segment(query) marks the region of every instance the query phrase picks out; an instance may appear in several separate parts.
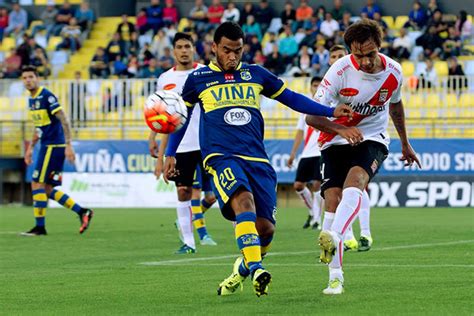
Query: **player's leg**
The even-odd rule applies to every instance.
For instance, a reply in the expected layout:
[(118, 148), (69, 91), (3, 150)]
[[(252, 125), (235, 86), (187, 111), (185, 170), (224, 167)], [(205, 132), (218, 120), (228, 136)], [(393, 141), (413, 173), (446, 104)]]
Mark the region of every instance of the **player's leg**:
[(204, 192), (204, 197), (201, 201), (201, 204), (202, 212), (205, 213), (212, 207), (217, 200), (212, 190), (206, 191), (208, 190), (203, 190)]
[(313, 198), (311, 192), (305, 183), (311, 180), (311, 176), (308, 176), (308, 167), (310, 167), (310, 161), (309, 163), (310, 158), (303, 158), (299, 160), (297, 168), (295, 181), (293, 186), (297, 194), (307, 208), (308, 210), (308, 217), (306, 221), (303, 226), (304, 230), (305, 229), (311, 226), (311, 222), (313, 218), (313, 214), (312, 210), (313, 204)]
[(321, 195), (320, 186), (321, 188), (321, 182), (320, 180), (316, 180), (312, 182), (313, 199), (312, 212), (313, 216), (311, 221), (311, 225), (313, 229), (317, 229), (321, 227), (322, 210), (323, 210), (324, 205), (324, 201)]
[(45, 189), (45, 183), (40, 183), (33, 181), (31, 185), (32, 189), (33, 204), (33, 208), (35, 221), (35, 226), (30, 230), (26, 232), (20, 233), (24, 236), (34, 236), (47, 235), (45, 224), (45, 220), (47, 205), (48, 201)]
[(370, 250), (373, 240), (371, 235), (370, 226), (370, 199), (366, 189), (363, 192), (360, 212), (359, 213), (359, 218), (361, 233), (358, 247), (358, 251), (366, 251)]

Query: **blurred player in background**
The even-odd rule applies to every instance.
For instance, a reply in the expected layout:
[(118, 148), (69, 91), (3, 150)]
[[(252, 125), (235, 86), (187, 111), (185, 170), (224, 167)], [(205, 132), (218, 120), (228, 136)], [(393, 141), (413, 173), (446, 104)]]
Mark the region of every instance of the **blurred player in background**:
[[(333, 109), (321, 105), (302, 95), (287, 89), (285, 83), (267, 70), (257, 65), (242, 65), (241, 60), (243, 52), (244, 33), (239, 25), (233, 22), (224, 22), (216, 29), (212, 46), (216, 59), (206, 67), (196, 70), (187, 78), (182, 95), (185, 102), (189, 107), (188, 115), (192, 115), (196, 102), (201, 106), (201, 121), (200, 136), (201, 150), (206, 170), (212, 175), (214, 192), (218, 199), (223, 216), (230, 221), (236, 221), (235, 238), (243, 256), (235, 260), (233, 273), (218, 286), (218, 295), (228, 295), (234, 293), (248, 276), (252, 279), (253, 287), (257, 296), (266, 295), (272, 275), (262, 266), (262, 258), (268, 251), (273, 238), (276, 210), (276, 173), (269, 162), (263, 142), (264, 123), (260, 110), (260, 95), (264, 95), (285, 104), (295, 110), (311, 114), (340, 117), (351, 115), (350, 107), (343, 105)], [(176, 175), (176, 151), (187, 129), (185, 125), (181, 130), (170, 135), (170, 140), (167, 148), (164, 172), (164, 178)]]
[[(321, 224), (321, 211), (323, 207), (323, 200), (320, 193), (321, 180), (322, 180), (320, 169), (320, 152), (318, 142), (319, 132), (305, 123), (305, 114), (300, 114), (296, 128), (297, 130), (291, 153), (287, 163), (288, 167), (292, 167), (301, 143), (304, 141), (304, 146), (298, 162), (294, 187), (296, 192), (308, 209), (309, 216), (303, 226), (304, 229), (311, 227), (316, 230)], [(310, 84), (310, 90), (311, 96), (314, 96), (322, 78), (318, 77), (312, 77)], [(306, 185), (310, 183), (311, 191)]]
[[(321, 250), (320, 261), (329, 264), (329, 283), (323, 294), (342, 294), (344, 281), (342, 268), (343, 246), (343, 236), (351, 225), (365, 202), (362, 197), (369, 182), (375, 175), (388, 154), (389, 137), (387, 130), (389, 114), (394, 124), (402, 145), (402, 160), (411, 165), (415, 162), (420, 166), (418, 159), (409, 142), (405, 126), (405, 117), (401, 98), (402, 74), (400, 64), (379, 52), (382, 39), (382, 31), (376, 22), (364, 19), (350, 26), (344, 34), (344, 41), (351, 50), (351, 54), (340, 59), (330, 68), (319, 87), (315, 97), (316, 101), (333, 105), (343, 103), (350, 104), (354, 112), (352, 119), (341, 118), (332, 121), (325, 118), (310, 115), (306, 119), (307, 123), (321, 131), (319, 140), (321, 145), (323, 182), (322, 189), (328, 212), (325, 219), (324, 228), (319, 237), (319, 243)], [(330, 218), (328, 213), (334, 213)]]
[(25, 163), (30, 166), (33, 162), (33, 150), (37, 143), (40, 142), (39, 154), (34, 163), (34, 169), (32, 179), (32, 190), (35, 222), (35, 226), (27, 232), (22, 233), (23, 236), (34, 236), (47, 235), (45, 220), (48, 199), (54, 200), (77, 214), (81, 223), (79, 231), (82, 235), (89, 226), (93, 215), (93, 211), (82, 207), (66, 194), (56, 189), (62, 182), (62, 175), (65, 158), (74, 163), (75, 155), (71, 142), (71, 132), (70, 125), (64, 112), (55, 95), (45, 88), (39, 85), (38, 72), (34, 66), (23, 66), (21, 75), (25, 88), (30, 92), (29, 103), (29, 108), (35, 127), (33, 137), (25, 152)]
[[(193, 189), (194, 176), (197, 169), (202, 163), (199, 140), (199, 131), (200, 109), (196, 107), (185, 136), (178, 149), (176, 157), (178, 173), (172, 180), (176, 183), (178, 198), (177, 212), (178, 218), (178, 227), (184, 244), (177, 250), (175, 254), (195, 253), (196, 248), (192, 223), (194, 223), (200, 237), (200, 245), (217, 245), (207, 232), (202, 210), (207, 210), (215, 201), (215, 195), (207, 193), (201, 204), (201, 189)], [(194, 43), (190, 35), (183, 33), (177, 33), (173, 40), (173, 51), (176, 62), (176, 66), (161, 75), (158, 80), (157, 90), (170, 90), (180, 94), (187, 76), (193, 71), (204, 66), (194, 62)], [(149, 139), (149, 147), (151, 155), (158, 158), (155, 173), (158, 179), (162, 174), (164, 153), (168, 142), (168, 135), (163, 135), (161, 141), (160, 148), (157, 148), (155, 132), (150, 132)], [(199, 173), (197, 180), (202, 184), (209, 180), (205, 173)], [(204, 188), (210, 192), (210, 188)]]

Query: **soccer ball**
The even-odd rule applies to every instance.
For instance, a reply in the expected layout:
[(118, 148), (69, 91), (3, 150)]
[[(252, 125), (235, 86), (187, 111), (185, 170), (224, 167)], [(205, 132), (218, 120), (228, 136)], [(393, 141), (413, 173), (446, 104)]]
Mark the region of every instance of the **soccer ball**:
[(175, 92), (167, 90), (160, 90), (162, 91), (157, 91), (148, 97), (145, 103), (144, 113), (145, 121), (151, 130), (157, 133), (167, 134), (175, 132), (181, 128), (185, 123), (187, 119), (187, 108), (181, 96)]

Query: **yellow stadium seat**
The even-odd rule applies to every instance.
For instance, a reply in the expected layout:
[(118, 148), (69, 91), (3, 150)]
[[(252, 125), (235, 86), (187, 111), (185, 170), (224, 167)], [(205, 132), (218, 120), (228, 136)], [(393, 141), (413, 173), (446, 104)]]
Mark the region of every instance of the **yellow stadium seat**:
[(422, 114), (421, 116), (421, 110), (417, 109), (408, 109), (407, 112), (407, 117), (410, 118), (421, 118)]
[(458, 109), (456, 108), (448, 108), (443, 110), (443, 117), (451, 118), (455, 118), (458, 117)]
[(407, 103), (407, 107), (410, 108), (416, 108), (420, 107), (424, 104), (424, 100), (422, 95), (418, 94), (412, 94), (409, 99)]
[(388, 29), (394, 29), (395, 27), (395, 22), (393, 17), (391, 16), (382, 16), (382, 20), (387, 24)]
[(444, 105), (448, 107), (452, 107), (457, 106), (458, 102), (458, 98), (457, 98), (456, 94), (452, 93), (448, 93), (445, 97), (444, 103), (445, 103)]
[(86, 98), (86, 107), (88, 111), (92, 111), (94, 112), (99, 109), (101, 108), (102, 102), (101, 98), (97, 96), (91, 96)]
[(430, 93), (429, 95), (428, 93), (427, 99), (425, 104), (430, 107), (439, 107), (440, 105), (440, 98), (438, 94), (434, 93)]
[(56, 50), (57, 45), (61, 43), (63, 39), (59, 36), (53, 36), (49, 38), (47, 49), (48, 51), (52, 51)]
[(464, 138), (474, 138), (474, 128), (464, 128), (463, 130), (463, 134)]
[(15, 39), (10, 37), (5, 37), (2, 42), (2, 44), (0, 50), (7, 52), (8, 51), (13, 48), (15, 48)]
[(191, 21), (189, 19), (185, 18), (181, 18), (179, 21), (177, 29), (180, 32), (182, 32), (187, 28), (191, 26)]
[(445, 138), (447, 135), (447, 133), (446, 129), (442, 128), (434, 128), (433, 131), (433, 137), (436, 138)]
[(447, 76), (448, 74), (448, 67), (447, 62), (443, 61), (435, 61), (434, 63), (434, 67), (439, 77), (443, 76)]
[(427, 135), (426, 128), (420, 127), (416, 127), (418, 128), (412, 128), (410, 134), (411, 137), (418, 138), (425, 138)]
[(403, 28), (404, 24), (410, 19), (408, 18), (410, 17), (402, 15), (404, 16), (397, 16), (395, 19), (394, 29), (398, 29), (396, 30)]
[(404, 61), (401, 63), (402, 69), (402, 71), (404, 75), (408, 77), (413, 75), (415, 72), (415, 66), (413, 62), (408, 61)]
[(437, 109), (429, 109), (425, 110), (425, 115), (424, 113), (423, 117), (428, 118), (437, 118), (441, 116), (442, 116)]
[(474, 94), (470, 93), (465, 93), (463, 94), (462, 94), (458, 103), (461, 107), (474, 107)]

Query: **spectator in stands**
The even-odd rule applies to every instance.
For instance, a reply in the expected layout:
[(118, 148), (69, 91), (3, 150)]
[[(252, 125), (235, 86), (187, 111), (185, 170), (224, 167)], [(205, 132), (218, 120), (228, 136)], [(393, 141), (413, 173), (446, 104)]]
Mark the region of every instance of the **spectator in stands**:
[(252, 35), (256, 35), (259, 40), (263, 39), (262, 38), (262, 30), (260, 24), (256, 22), (254, 16), (248, 16), (247, 18), (247, 22), (243, 25), (242, 29), (244, 32), (248, 41)]
[(425, 68), (417, 74), (418, 81), (417, 84), (417, 89), (425, 89), (425, 88), (429, 89), (437, 87), (438, 81), (438, 76), (432, 60), (430, 59), (426, 59), (425, 62)]
[(278, 46), (278, 43), (276, 34), (273, 32), (268, 32), (269, 36), (268, 40), (265, 44), (263, 48), (262, 52), (264, 56), (268, 56), (268, 55), (272, 54), (273, 50), (273, 46), (276, 45)]
[(268, 0), (260, 0), (259, 6), (256, 10), (255, 15), (255, 19), (257, 23), (259, 23), (262, 30), (263, 35), (264, 34), (270, 25), (270, 24), (272, 20), (275, 16), (273, 10), (269, 5)]
[(317, 43), (316, 46), (316, 50), (312, 57), (311, 64), (312, 72), (312, 76), (324, 76), (324, 75), (329, 67), (329, 59), (330, 55), (329, 52), (322, 43)]
[[(153, 58), (155, 58), (155, 56), (152, 52), (150, 45), (151, 44), (145, 43), (143, 47), (141, 49), (138, 57), (140, 65), (143, 67), (148, 65), (150, 60)], [(164, 54), (164, 49), (163, 51), (163, 56)]]
[(320, 22), (324, 21), (326, 14), (326, 10), (324, 6), (322, 5), (320, 5), (317, 10), (316, 13), (316, 17), (317, 15), (318, 20), (322, 21)]
[(458, 61), (456, 57), (450, 57), (447, 59), (448, 67), (448, 80), (447, 84), (448, 90), (450, 89), (459, 93), (463, 90), (468, 87), (468, 82), (462, 67), (462, 65), (458, 64)]
[(158, 78), (163, 72), (163, 70), (159, 67), (156, 59), (155, 58), (151, 58), (147, 66), (143, 67), (142, 68), (139, 74), (140, 79), (141, 78)]
[(166, 0), (165, 2), (165, 6), (163, 9), (163, 20), (166, 26), (172, 25), (173, 24), (177, 24), (179, 20), (179, 14), (178, 9), (175, 4), (173, 0)]
[(51, 67), (45, 53), (42, 49), (38, 47), (38, 48), (34, 49), (33, 53), (30, 59), (30, 65), (31, 65), (35, 66), (40, 76), (47, 78), (51, 73)]
[(74, 79), (69, 85), (69, 100), (70, 110), (69, 110), (71, 126), (74, 127), (86, 127), (87, 115), (86, 103), (87, 87), (87, 83), (81, 79), (81, 71), (74, 71)]
[(333, 39), (336, 35), (339, 30), (339, 23), (335, 20), (333, 18), (331, 13), (327, 12), (325, 16), (325, 20), (321, 23), (320, 30), (321, 34), (322, 34), (328, 39)]
[(369, 19), (373, 19), (373, 16), (375, 12), (377, 12), (381, 13), (380, 7), (376, 4), (375, 5), (375, 0), (367, 0), (367, 5), (362, 8), (361, 13), (366, 14)]
[(443, 16), (441, 10), (437, 9), (439, 10), (434, 11), (434, 12), (431, 19), (428, 24), (428, 28), (435, 27), (437, 35), (438, 34), (439, 35), (443, 32), (447, 31), (447, 25), (443, 20)]
[(127, 55), (138, 55), (140, 50), (140, 47), (138, 39), (138, 33), (136, 32), (132, 32), (130, 36), (130, 40), (128, 41), (127, 49)]
[(153, 34), (155, 35), (158, 31), (160, 29), (163, 27), (163, 9), (160, 4), (160, 0), (151, 0), (151, 4), (146, 10), (146, 29), (149, 30), (153, 30)]
[(137, 28), (140, 35), (144, 35), (147, 30), (147, 13), (146, 9), (142, 8), (138, 13), (137, 15), (136, 24), (136, 28)]
[(468, 20), (467, 19), (467, 13), (465, 10), (461, 10), (459, 13), (458, 17), (455, 24), (455, 28), (457, 32), (457, 35), (460, 36), (461, 42), (463, 43), (466, 41), (471, 44), (473, 36), (472, 22)]
[(124, 60), (120, 55), (116, 55), (115, 57), (115, 61), (113, 61), (112, 66), (113, 71), (113, 75), (120, 77), (128, 77), (127, 66)]
[(293, 7), (293, 6), (292, 2), (288, 1), (285, 4), (284, 9), (281, 13), (280, 18), (283, 26), (284, 25), (292, 26), (292, 25), (296, 20), (296, 11)]
[(343, 1), (344, 0), (334, 0), (334, 7), (331, 13), (333, 17), (336, 21), (341, 22), (344, 14), (345, 12), (349, 12), (347, 8), (344, 6)]
[(209, 6), (207, 14), (208, 22), (213, 28), (218, 26), (221, 22), (222, 17), (225, 9), (220, 0), (212, 0), (212, 4), (213, 5)]
[(64, 26), (68, 25), (71, 18), (74, 17), (74, 11), (71, 7), (70, 3), (67, 1), (65, 1), (60, 9), (59, 9), (55, 19), (55, 24), (52, 29), (51, 33), (55, 36), (58, 36), (64, 27)]
[(427, 21), (426, 11), (423, 9), (421, 3), (417, 0), (413, 1), (413, 7), (411, 11), (409, 13), (409, 20), (405, 23), (404, 28), (411, 28), (414, 30), (421, 30), (426, 25)]
[(394, 40), (396, 39), (389, 34), (388, 30), (384, 30), (386, 31), (383, 31), (383, 35), (381, 45), (380, 51), (381, 53), (386, 55), (391, 56), (391, 52)]
[(303, 27), (304, 28), (308, 28), (310, 21), (310, 20), (313, 15), (313, 10), (311, 6), (309, 6), (307, 0), (300, 0), (300, 5), (296, 10), (296, 22), (293, 26), (292, 28), (293, 32), (296, 32), (296, 30)]
[(276, 75), (280, 75), (284, 73), (285, 69), (285, 64), (283, 56), (279, 53), (279, 48), (278, 44), (273, 44), (272, 54), (266, 56), (266, 60), (264, 64), (264, 67), (268, 69), (268, 70)]
[(388, 30), (388, 26), (387, 24), (382, 18), (381, 14), (378, 12), (374, 12), (373, 16), (373, 20), (377, 22), (383, 31), (387, 31)]
[(260, 50), (261, 51), (262, 49), (261, 42), (256, 35), (252, 35), (250, 38), (249, 45), (250, 45), (250, 49), (252, 53), (252, 55), (255, 55), (256, 52)]
[(55, 7), (54, 5), (50, 4), (48, 5), (47, 5), (45, 10), (41, 13), (40, 18), (42, 22), (42, 24), (35, 25), (32, 30), (32, 32), (31, 36), (33, 36), (33, 37), (40, 31), (46, 30), (46, 34), (47, 40), (48, 40), (55, 23), (55, 19), (58, 12)]
[(266, 59), (267, 58), (263, 55), (262, 51), (258, 50), (255, 53), (253, 61), (253, 63), (262, 66), (264, 66)]
[(305, 45), (301, 46), (301, 47), (299, 55), (298, 54), (296, 65), (291, 68), (288, 72), (287, 75), (293, 77), (305, 77), (309, 76), (312, 70), (311, 65), (311, 56), (308, 52), (308, 47)]
[(75, 17), (77, 20), (77, 22), (80, 27), (82, 31), (90, 30), (95, 20), (95, 16), (93, 10), (89, 8), (89, 3), (87, 2), (82, 2), (79, 9), (75, 13)]
[(389, 55), (394, 58), (398, 60), (404, 59), (408, 59), (410, 56), (413, 47), (413, 43), (412, 39), (408, 36), (407, 30), (405, 28), (401, 28), (403, 29), (400, 29), (400, 35), (393, 42), (392, 46), (389, 50)]
[(164, 51), (166, 47), (171, 47), (172, 45), (170, 38), (169, 38), (164, 30), (160, 30), (157, 35), (153, 38), (153, 41), (151, 45), (151, 51), (154, 55), (159, 57), (164, 55)]
[(221, 23), (228, 21), (230, 21), (238, 23), (240, 20), (240, 12), (239, 10), (232, 1), (229, 1), (221, 19)]
[(137, 76), (138, 74), (139, 68), (139, 64), (137, 56), (133, 55), (132, 54), (129, 58), (127, 66), (127, 74), (128, 78), (132, 78)]
[(240, 13), (240, 18), (239, 23), (242, 27), (247, 21), (247, 18), (250, 14), (251, 15), (255, 17), (256, 10), (252, 3), (250, 2), (246, 2), (244, 5), (243, 9)]
[(110, 62), (112, 62), (116, 60), (116, 56), (120, 56), (121, 58), (125, 57), (125, 48), (123, 42), (120, 38), (120, 34), (116, 32), (116, 33), (113, 34), (113, 37), (106, 47), (106, 51), (107, 57)]
[(173, 67), (174, 63), (174, 60), (171, 53), (171, 48), (169, 47), (165, 47), (164, 54), (164, 55), (159, 58), (159, 60), (161, 67), (164, 70), (162, 71), (166, 71)]
[(7, 28), (8, 24), (8, 18), (9, 20), (8, 12), (6, 8), (0, 8), (0, 44), (1, 44), (3, 40), (4, 30)]
[(191, 10), (189, 14), (189, 18), (194, 24), (195, 31), (199, 34), (205, 31), (207, 26), (207, 16), (208, 10), (207, 6), (204, 5), (203, 0), (196, 0), (195, 5)]
[(17, 37), (24, 31), (28, 28), (28, 19), (27, 12), (17, 3), (13, 3), (12, 10), (9, 14), (8, 25), (4, 30), (5, 35), (13, 34)]
[(241, 61), (244, 63), (251, 64), (253, 61), (254, 55), (251, 50), (250, 45), (251, 44), (245, 43), (243, 47), (243, 51)]
[(287, 64), (291, 64), (293, 63), (293, 59), (296, 55), (298, 51), (298, 45), (295, 39), (290, 27), (285, 25), (284, 29), (285, 37), (281, 38), (279, 42), (279, 52), (282, 56), (285, 63)]
[(22, 62), (21, 58), (17, 53), (16, 49), (12, 48), (9, 55), (4, 61), (3, 66), (4, 64), (3, 77), (9, 79), (7, 78), (15, 79), (19, 77), (20, 75), (21, 62)]
[(347, 11), (345, 12), (344, 13), (341, 22), (339, 23), (339, 27), (341, 32), (345, 32), (350, 25), (352, 24), (351, 17), (351, 13)]
[(437, 0), (429, 0), (427, 7), (426, 13), (427, 17), (427, 18), (429, 21), (432, 17), (435, 11), (440, 10), (438, 11), (442, 12), (439, 5), (438, 6)]
[(130, 42), (132, 33), (135, 32), (135, 25), (129, 21), (128, 22), (128, 18), (127, 14), (123, 14), (121, 23), (118, 26), (116, 32), (120, 34), (120, 39), (126, 44)]
[(65, 26), (61, 32), (62, 42), (56, 46), (56, 50), (65, 49), (69, 49), (73, 53), (78, 50), (81, 46), (80, 37), (81, 33), (81, 29), (77, 22), (77, 18), (71, 18), (68, 25)]
[(104, 78), (104, 79), (108, 77), (110, 73), (109, 66), (109, 60), (105, 50), (103, 47), (98, 47), (95, 54), (92, 59), (89, 69), (90, 77), (91, 79), (98, 78)]
[(458, 35), (458, 33), (455, 27), (456, 26), (450, 26), (448, 29), (448, 37), (444, 40), (443, 45), (442, 59), (447, 59), (448, 57), (459, 56), (461, 51), (461, 39)]
[(24, 33), (22, 36), (22, 42), (18, 47), (16, 53), (20, 56), (21, 60), (21, 66), (25, 65), (29, 65), (30, 61), (30, 57), (32, 54), (34, 48), (33, 47), (29, 45), (28, 40), (29, 42), (29, 38), (28, 34)]
[(437, 29), (435, 25), (431, 25), (425, 33), (416, 39), (416, 45), (424, 47), (424, 57), (433, 59), (438, 57), (442, 51), (442, 47), (443, 39), (438, 35)]

